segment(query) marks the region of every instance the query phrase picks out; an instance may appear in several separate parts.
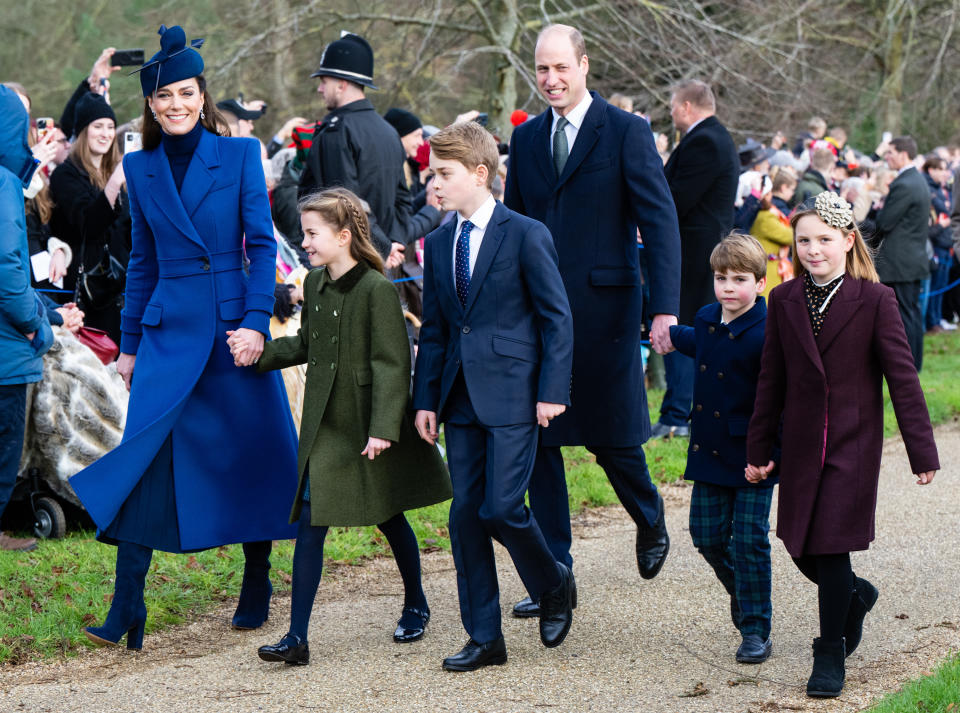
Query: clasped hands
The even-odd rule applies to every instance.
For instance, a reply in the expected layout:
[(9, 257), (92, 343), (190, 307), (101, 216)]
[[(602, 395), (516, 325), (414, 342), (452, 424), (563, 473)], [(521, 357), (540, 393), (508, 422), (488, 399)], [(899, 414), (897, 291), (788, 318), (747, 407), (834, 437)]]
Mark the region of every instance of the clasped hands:
[(263, 334), (255, 330), (241, 327), (236, 330), (227, 330), (227, 342), (234, 360), (235, 366), (244, 367), (252, 365), (259, 359), (263, 352), (265, 339)]
[[(771, 459), (766, 466), (762, 466), (748, 465), (745, 469), (745, 479), (752, 483), (757, 483), (766, 479), (775, 467), (775, 463)], [(917, 479), (916, 484), (921, 485), (929, 484), (933, 481), (936, 471), (928, 471), (916, 474)]]

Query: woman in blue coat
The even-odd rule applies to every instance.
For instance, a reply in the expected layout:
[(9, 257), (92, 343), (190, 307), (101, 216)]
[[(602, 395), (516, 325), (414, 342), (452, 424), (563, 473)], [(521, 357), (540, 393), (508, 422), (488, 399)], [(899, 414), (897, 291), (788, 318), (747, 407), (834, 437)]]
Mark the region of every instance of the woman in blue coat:
[(234, 628), (255, 629), (266, 620), (272, 591), (268, 576), (271, 540), (294, 537), (286, 517), (296, 489), (296, 436), (280, 377), (235, 368), (225, 333), (235, 329), (259, 357), (272, 313), (276, 247), (257, 141), (217, 136), (217, 113), (205, 85), (199, 39), (188, 45), (181, 27), (161, 28), (161, 50), (143, 66), (140, 76), (144, 96), (143, 149), (124, 158), (132, 222), (132, 245), (121, 324), (121, 353), (117, 366), (131, 393), (123, 443), (70, 481), (97, 526), (100, 540), (118, 545), (115, 594), (105, 625), (84, 629), (93, 642), (116, 644), (127, 633), (127, 648), (140, 649), (146, 613), (142, 590), (153, 549), (185, 553), (242, 541), (246, 560), (240, 600), (233, 622)]

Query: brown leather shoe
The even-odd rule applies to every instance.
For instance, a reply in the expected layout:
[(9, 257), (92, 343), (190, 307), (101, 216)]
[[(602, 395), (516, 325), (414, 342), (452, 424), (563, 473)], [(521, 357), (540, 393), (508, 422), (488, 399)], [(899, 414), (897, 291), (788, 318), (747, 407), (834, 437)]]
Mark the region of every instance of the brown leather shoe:
[(37, 540), (33, 538), (15, 538), (4, 532), (0, 532), (0, 550), (13, 551), (30, 551), (36, 549), (37, 545)]

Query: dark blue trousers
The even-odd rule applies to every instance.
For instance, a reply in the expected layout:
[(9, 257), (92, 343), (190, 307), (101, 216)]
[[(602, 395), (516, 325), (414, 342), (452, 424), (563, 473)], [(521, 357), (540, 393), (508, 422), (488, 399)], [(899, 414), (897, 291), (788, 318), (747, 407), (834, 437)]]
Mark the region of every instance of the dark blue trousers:
[(2, 517), (15, 485), (24, 442), (26, 410), (26, 384), (17, 384), (13, 385), (0, 385), (0, 517)]
[(675, 351), (663, 356), (665, 370), (666, 390), (660, 411), (660, 423), (670, 426), (688, 425), (692, 405), (695, 367), (694, 359)]
[(538, 425), (534, 423), (489, 428), (479, 422), (462, 379), (458, 378), (444, 411), (444, 432), (453, 491), (449, 528), (457, 578), (462, 622), (469, 636), (478, 643), (488, 643), (502, 636), (498, 581), (492, 539), (496, 537), (506, 548), (528, 593), (535, 600), (560, 585), (560, 571), (533, 515), (524, 502), (537, 450)]
[[(536, 462), (529, 487), (530, 504), (548, 545), (557, 561), (572, 567), (570, 514), (563, 459), (560, 447), (545, 447), (541, 445), (537, 450)], [(655, 522), (659, 512), (661, 500), (657, 487), (651, 481), (642, 446), (617, 448), (586, 445), (587, 450), (594, 454), (599, 465), (605, 472), (618, 498), (639, 528), (645, 529)]]

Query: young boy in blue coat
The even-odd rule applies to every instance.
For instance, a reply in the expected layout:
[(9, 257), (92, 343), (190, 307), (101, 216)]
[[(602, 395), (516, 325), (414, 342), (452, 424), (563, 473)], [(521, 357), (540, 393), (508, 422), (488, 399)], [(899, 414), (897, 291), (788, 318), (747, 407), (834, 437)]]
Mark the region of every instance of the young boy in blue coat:
[(771, 654), (771, 570), (768, 531), (774, 477), (755, 485), (745, 480), (747, 426), (753, 410), (764, 338), (766, 304), (761, 294), (765, 286), (767, 255), (758, 241), (750, 235), (732, 234), (719, 243), (710, 256), (717, 302), (699, 309), (693, 326), (672, 326), (669, 335), (676, 350), (696, 360), (690, 445), (684, 478), (694, 482), (690, 513), (690, 531), (695, 546), (711, 566), (729, 594), (732, 620), (743, 636), (735, 658), (742, 663), (762, 663)]
[(443, 421), (453, 494), (449, 529), (457, 576), (462, 621), (470, 639), (459, 653), (443, 660), (445, 670), (469, 671), (506, 662), (496, 567), (491, 537), (495, 537), (506, 547), (531, 598), (541, 603), (540, 639), (548, 647), (560, 645), (570, 629), (576, 590), (570, 569), (556, 561), (524, 499), (535, 461), (539, 425), (545, 427), (568, 406), (573, 352), (573, 322), (552, 238), (544, 225), (505, 208), (492, 197), (490, 190), (499, 160), (495, 139), (476, 122), (453, 124), (431, 137), (431, 164), (436, 192), (444, 209), (457, 211), (456, 218), (425, 237), (423, 316), (415, 374), (413, 402), (419, 435), (432, 444), (438, 436), (437, 423)]

